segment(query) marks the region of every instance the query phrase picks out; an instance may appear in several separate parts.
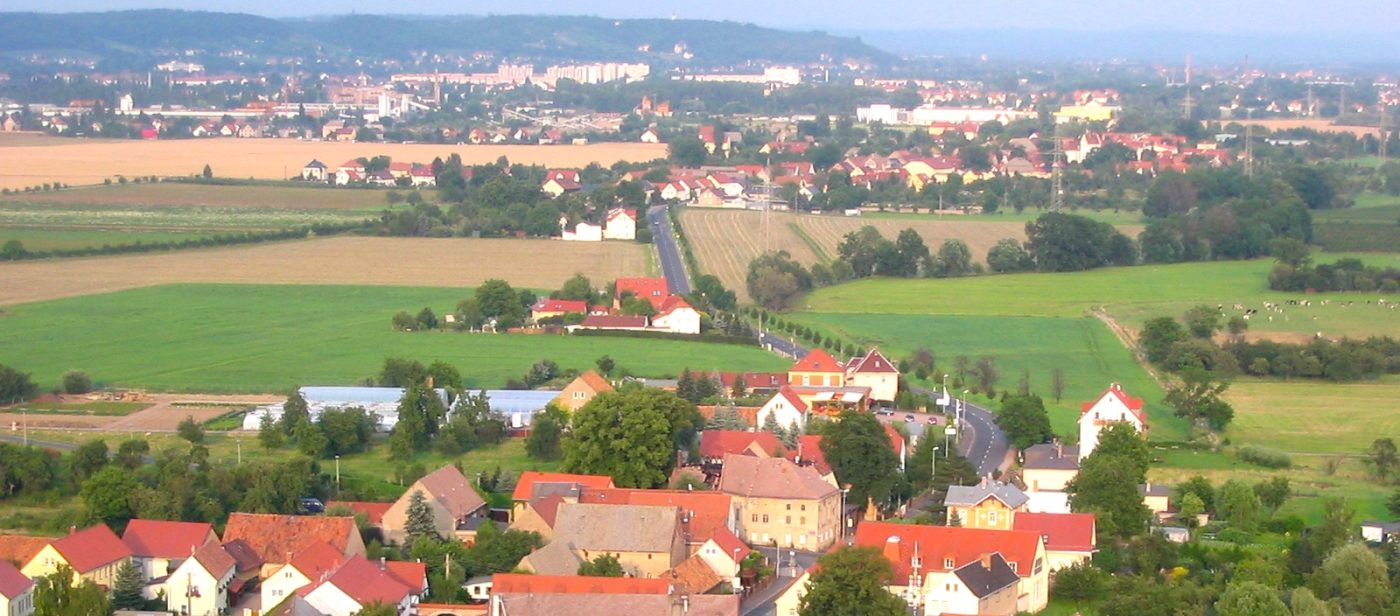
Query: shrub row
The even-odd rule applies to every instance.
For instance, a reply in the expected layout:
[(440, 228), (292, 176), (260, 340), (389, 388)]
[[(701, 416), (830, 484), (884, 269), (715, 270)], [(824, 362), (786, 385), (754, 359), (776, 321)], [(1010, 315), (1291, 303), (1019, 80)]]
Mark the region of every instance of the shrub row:
[(1261, 467), (1280, 469), (1292, 467), (1291, 457), (1285, 452), (1267, 447), (1251, 445), (1241, 446), (1235, 454), (1241, 460)]
[(741, 346), (758, 346), (757, 338), (738, 336), (730, 336), (722, 334), (687, 334), (668, 332), (613, 330), (579, 329), (572, 335), (579, 336), (607, 337), (658, 339), (663, 339), (726, 344)]
[(138, 242), (131, 244), (94, 246), (75, 249), (60, 249), (45, 251), (30, 251), (21, 248), (6, 252), (0, 260), (23, 260), (64, 257), (77, 257), (144, 253), (256, 243), (303, 238), (310, 236), (331, 235), (369, 228), (371, 221), (335, 224), (323, 223), (272, 231), (212, 235), (207, 237), (186, 239), (178, 241), (150, 243)]

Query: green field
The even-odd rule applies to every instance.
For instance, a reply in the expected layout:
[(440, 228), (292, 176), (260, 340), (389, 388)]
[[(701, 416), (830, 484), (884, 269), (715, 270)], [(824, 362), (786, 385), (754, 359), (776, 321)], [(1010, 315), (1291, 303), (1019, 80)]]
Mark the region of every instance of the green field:
[[(1036, 273), (945, 279), (896, 280), (871, 278), (821, 289), (806, 297), (802, 305), (805, 312), (891, 314), (1082, 317), (1100, 307), (1135, 331), (1145, 320), (1161, 315), (1179, 316), (1195, 304), (1224, 305), (1227, 315), (1234, 313), (1233, 303), (1260, 310), (1264, 301), (1277, 302), (1304, 298), (1304, 294), (1273, 292), (1267, 288), (1267, 274), (1273, 263), (1269, 260), (1257, 260), (1138, 266), (1059, 274)], [(1393, 334), (1400, 331), (1400, 312), (1362, 303), (1348, 307), (1314, 301), (1312, 307), (1290, 306), (1270, 322), (1265, 314), (1251, 320), (1250, 331), (1357, 336)], [(1315, 254), (1316, 261), (1330, 261), (1341, 256), (1361, 256), (1368, 264), (1400, 267), (1400, 256)], [(1374, 298), (1374, 294), (1338, 293), (1326, 297), (1361, 301)]]
[[(923, 346), (935, 352), (939, 369), (952, 372), (956, 355), (966, 355), (974, 362), (982, 355), (995, 356), (1001, 373), (996, 389), (1015, 389), (1024, 369), (1030, 371), (1031, 390), (1046, 399), (1055, 432), (1069, 435), (1077, 421), (1080, 402), (1095, 399), (1111, 382), (1119, 382), (1128, 392), (1146, 401), (1154, 438), (1179, 440), (1186, 436), (1185, 424), (1160, 403), (1165, 394), (1102, 323), (1094, 318), (886, 315), (834, 313), (807, 313), (793, 316), (796, 321), (868, 345), (877, 345), (895, 362)], [(1064, 370), (1066, 387), (1061, 401), (1056, 403), (1050, 391), (1051, 372), (1056, 366)]]
[(1394, 412), (1400, 400), (1400, 378), (1391, 376), (1375, 381), (1342, 384), (1314, 381), (1288, 381), (1243, 379), (1233, 385), (1227, 395), (1237, 411), (1236, 419), (1224, 435), (1237, 442), (1263, 444), (1290, 452), (1356, 454), (1368, 448), (1374, 439), (1384, 436), (1400, 439), (1400, 415)]
[(157, 391), (226, 393), (243, 392), (282, 392), (295, 385), (359, 383), (377, 373), (385, 357), (408, 357), (427, 363), (441, 359), (457, 367), (470, 387), (500, 387), (510, 378), (519, 378), (538, 360), (550, 358), (565, 368), (586, 369), (605, 353), (615, 359), (619, 367), (643, 375), (677, 374), (683, 369), (780, 370), (788, 363), (755, 347), (663, 340), (474, 334), (444, 332), (406, 333), (392, 331), (389, 318), (400, 309), (415, 312), (427, 305), (442, 315), (469, 293), (465, 289), (396, 287), (240, 285), (173, 285), (7, 307), (0, 318), (0, 363), (30, 372), (43, 388), (56, 387), (64, 371), (85, 369), (99, 384), (146, 388)]
[[(862, 218), (877, 218), (909, 220), (935, 220), (976, 223), (983, 222), (1030, 222), (1045, 214), (1047, 210), (1028, 208), (1020, 212), (1010, 211), (971, 215), (941, 215), (930, 214), (926, 208), (921, 208), (918, 214), (909, 211), (863, 212)], [(1118, 211), (1102, 210), (1074, 209), (1070, 213), (1094, 220), (1116, 225), (1143, 225), (1147, 222), (1139, 211), (1133, 210)]]
[(100, 401), (77, 403), (36, 403), (32, 402), (6, 408), (5, 412), (24, 412), (35, 414), (88, 415), (97, 416), (126, 416), (148, 408), (152, 404), (137, 402)]
[(57, 250), (75, 250), (92, 247), (129, 245), (139, 243), (147, 244), (175, 242), (211, 237), (212, 233), (193, 233), (158, 231), (137, 231), (89, 229), (15, 228), (0, 228), (0, 243), (16, 240), (20, 241), (27, 251), (42, 252)]

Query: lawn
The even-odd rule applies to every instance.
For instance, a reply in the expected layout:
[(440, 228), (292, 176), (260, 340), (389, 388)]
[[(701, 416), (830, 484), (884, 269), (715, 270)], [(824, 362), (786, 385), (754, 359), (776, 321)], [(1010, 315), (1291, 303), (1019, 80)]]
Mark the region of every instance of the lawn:
[(26, 403), (2, 409), (3, 412), (12, 413), (23, 411), (32, 414), (80, 415), (103, 416), (126, 416), (153, 406), (149, 403), (135, 402), (101, 401), (79, 403)]
[(404, 333), (391, 330), (390, 317), (399, 310), (416, 312), (427, 305), (440, 315), (450, 311), (469, 291), (447, 288), (340, 286), (225, 285), (170, 285), (6, 307), (0, 322), (0, 363), (30, 372), (44, 389), (56, 386), (65, 370), (83, 369), (101, 384), (144, 388), (157, 391), (223, 393), (283, 392), (295, 385), (356, 384), (377, 373), (385, 357), (408, 357), (427, 363), (441, 359), (457, 367), (470, 387), (498, 387), (523, 375), (536, 360), (551, 359), (567, 369), (588, 369), (600, 355), (611, 355), (620, 367), (644, 375), (678, 374), (683, 369), (776, 370), (788, 363), (755, 347), (666, 340), (472, 334), (449, 332)]
[[(1227, 316), (1236, 313), (1235, 303), (1260, 310), (1264, 301), (1277, 302), (1303, 298), (1303, 294), (1275, 292), (1267, 289), (1267, 273), (1273, 264), (1272, 260), (1255, 260), (1136, 266), (1057, 274), (1040, 273), (915, 280), (869, 278), (821, 289), (804, 298), (803, 309), (809, 312), (950, 315), (1081, 317), (1100, 307), (1135, 331), (1146, 320), (1161, 315), (1179, 316), (1195, 304), (1224, 305)], [(1392, 334), (1400, 330), (1400, 312), (1364, 303), (1375, 294), (1334, 293), (1325, 297), (1358, 302), (1348, 307), (1314, 301), (1312, 307), (1290, 306), (1271, 320), (1263, 314), (1251, 321), (1249, 331), (1356, 336)], [(1375, 266), (1400, 266), (1400, 256), (1320, 253), (1313, 258), (1327, 263), (1341, 256), (1356, 256)]]
[(1236, 442), (1262, 444), (1292, 452), (1357, 454), (1369, 447), (1374, 439), (1384, 436), (1400, 439), (1400, 415), (1393, 413), (1400, 398), (1400, 378), (1388, 377), (1382, 380), (1342, 384), (1313, 381), (1287, 381), (1244, 379), (1233, 384), (1226, 397), (1236, 409), (1236, 418), (1225, 435)]
[[(50, 192), (22, 193), (0, 198), (0, 203), (24, 202), (57, 205), (185, 207), (226, 207), (347, 210), (377, 211), (388, 204), (387, 196), (391, 189), (359, 189), (333, 188), (323, 184), (308, 184), (300, 186), (254, 184), (248, 185), (222, 185), (165, 182), (157, 183), (81, 187)], [(435, 190), (428, 189), (425, 196), (430, 201), (434, 199)], [(412, 189), (396, 189), (402, 195)]]
[[(826, 332), (833, 332), (864, 345), (877, 345), (895, 362), (923, 346), (934, 352), (940, 369), (952, 372), (956, 355), (967, 355), (972, 362), (985, 355), (995, 356), (1001, 375), (995, 387), (999, 390), (1015, 388), (1025, 370), (1029, 370), (1031, 390), (1046, 399), (1056, 433), (1073, 433), (1081, 402), (1095, 399), (1112, 382), (1120, 382), (1129, 393), (1145, 400), (1154, 438), (1174, 440), (1185, 438), (1185, 425), (1161, 403), (1164, 392), (1099, 320), (1088, 317), (1070, 318), (978, 316), (877, 315), (837, 313), (807, 313), (793, 315), (794, 320)], [(1057, 403), (1051, 394), (1050, 381), (1053, 368), (1063, 368), (1066, 386), (1061, 401)]]
[(147, 244), (176, 242), (198, 239), (213, 235), (213, 233), (193, 233), (162, 231), (145, 231), (69, 228), (21, 228), (9, 227), (0, 229), (0, 244), (13, 240), (19, 240), (27, 251), (44, 252), (58, 250), (75, 250), (92, 247), (129, 245), (139, 243)]

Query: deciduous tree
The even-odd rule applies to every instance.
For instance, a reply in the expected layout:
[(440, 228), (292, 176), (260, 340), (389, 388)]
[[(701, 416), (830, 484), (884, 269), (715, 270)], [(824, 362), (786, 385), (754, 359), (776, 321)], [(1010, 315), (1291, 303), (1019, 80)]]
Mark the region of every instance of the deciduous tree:
[(590, 561), (585, 561), (581, 563), (577, 570), (576, 575), (581, 576), (604, 577), (623, 577), (624, 572), (617, 558), (610, 554), (603, 554)]
[(802, 596), (798, 613), (802, 616), (825, 616), (838, 614), (848, 616), (901, 616), (907, 613), (908, 607), (902, 599), (885, 589), (893, 581), (893, 568), (889, 561), (875, 547), (842, 547), (822, 557), (819, 561), (820, 568), (811, 576), (806, 594)]
[(877, 505), (887, 505), (897, 477), (898, 460), (883, 425), (870, 413), (854, 411), (843, 411), (839, 419), (826, 428), (820, 445), (823, 455), (835, 473), (839, 484), (851, 486), (848, 502), (862, 504), (872, 497)]
[(570, 435), (564, 441), (565, 468), (572, 472), (611, 476), (619, 487), (635, 487), (650, 488), (665, 485), (675, 462), (678, 445), (689, 447), (702, 420), (693, 405), (669, 392), (638, 388), (601, 393), (574, 413)]

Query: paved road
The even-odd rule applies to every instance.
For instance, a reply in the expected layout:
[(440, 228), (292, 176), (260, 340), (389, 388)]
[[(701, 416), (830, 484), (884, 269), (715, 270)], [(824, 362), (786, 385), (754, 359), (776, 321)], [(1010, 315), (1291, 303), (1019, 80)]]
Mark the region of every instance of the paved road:
[[(962, 434), (959, 440), (959, 451), (977, 468), (979, 475), (987, 475), (1003, 469), (1009, 448), (1009, 442), (1004, 432), (996, 425), (991, 412), (985, 408), (966, 401), (964, 407)], [(918, 392), (937, 399), (938, 392), (921, 388), (914, 388)]]
[(668, 290), (673, 294), (690, 294), (691, 287), (677, 243), (672, 231), (665, 206), (653, 206), (648, 211), (647, 217), (652, 231), (653, 243), (656, 247), (663, 275), (668, 283)]
[[(741, 616), (775, 616), (775, 599), (789, 587), (793, 580), (817, 561), (821, 554), (814, 552), (781, 550), (782, 565), (778, 570), (777, 578), (769, 585), (755, 594), (744, 598), (741, 603)], [(772, 562), (775, 548), (755, 547)], [(790, 553), (795, 558), (797, 570), (793, 571), (789, 566)]]
[(798, 345), (794, 342), (787, 339), (768, 332), (762, 332), (758, 336), (761, 345), (766, 349), (789, 358), (797, 359), (806, 354), (807, 349)]

